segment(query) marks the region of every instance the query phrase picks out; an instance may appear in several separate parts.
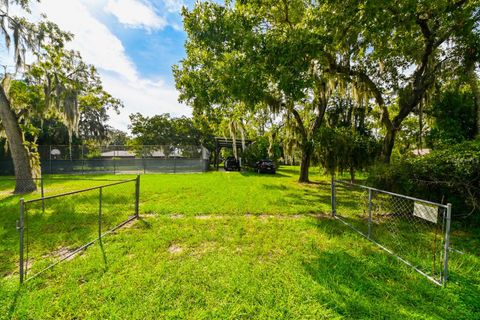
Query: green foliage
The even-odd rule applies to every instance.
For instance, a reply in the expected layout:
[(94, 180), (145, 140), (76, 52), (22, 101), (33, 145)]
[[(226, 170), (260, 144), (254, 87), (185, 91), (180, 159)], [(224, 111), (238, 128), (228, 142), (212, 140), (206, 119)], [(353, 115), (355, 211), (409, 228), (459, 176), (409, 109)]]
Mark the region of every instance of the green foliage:
[(434, 120), (434, 124), (426, 140), (432, 147), (437, 148), (473, 139), (476, 131), (476, 109), (472, 92), (463, 88), (446, 88), (435, 98), (432, 104), (430, 113)]
[[(197, 2), (191, 11), (185, 9), (182, 13), (188, 38), (186, 45), (187, 57), (177, 66), (173, 68), (177, 88), (180, 92), (180, 100), (192, 106), (195, 113), (206, 113), (213, 109), (224, 110), (228, 118), (234, 115), (232, 120), (237, 120), (239, 112), (244, 119), (248, 114), (263, 114), (265, 110), (272, 120), (279, 115), (283, 120), (287, 138), (284, 142), (289, 155), (293, 154), (293, 146), (302, 152), (302, 166), (308, 169), (312, 150), (312, 138), (322, 123), (327, 101), (333, 86), (327, 83), (327, 76), (323, 67), (318, 61), (325, 38), (319, 33), (313, 33), (308, 23), (309, 15), (305, 12), (316, 5), (297, 0), (286, 1), (281, 4), (271, 1), (264, 2), (244, 1), (223, 5), (211, 2)], [(308, 171), (303, 169), (300, 180), (308, 183)]]
[[(17, 269), (18, 233), (13, 226), (18, 218), (18, 195), (0, 202), (0, 274), (0, 318), (13, 319), (159, 319), (245, 319), (477, 319), (480, 309), (478, 304), (480, 271), (479, 242), (468, 234), (472, 242), (463, 255), (451, 250), (451, 281), (446, 288), (439, 288), (339, 222), (319, 213), (329, 213), (330, 186), (328, 177), (312, 175), (315, 185), (295, 183), (294, 171), (280, 169), (280, 175), (270, 176), (236, 172), (174, 175), (145, 175), (141, 177), (140, 220), (116, 231), (77, 256), (19, 287)], [(98, 193), (94, 192), (82, 205), (91, 207), (91, 214), (81, 214), (84, 218), (81, 228), (73, 228), (69, 214), (59, 212), (66, 220), (61, 220), (50, 212), (29, 216), (29, 223), (36, 219), (51, 224), (56, 220), (57, 240), (67, 243), (85, 234), (84, 240), (96, 238), (98, 230), (94, 227), (98, 214)], [(65, 190), (92, 187), (84, 177), (71, 176), (72, 180), (53, 181), (49, 187)], [(29, 234), (31, 257), (52, 244), (42, 241), (44, 234)], [(127, 217), (124, 203), (106, 202), (103, 210), (116, 209), (116, 217)], [(97, 176), (103, 179), (118, 179), (118, 176)], [(29, 266), (37, 262), (30, 259)]]
[[(113, 97), (103, 89), (99, 76), (93, 66), (85, 64), (78, 52), (64, 50), (60, 47), (49, 46), (44, 48), (42, 52), (37, 54), (39, 59), (28, 70), (23, 81), (15, 80), (11, 82), (9, 93), (12, 107), (16, 114), (24, 135), (31, 142), (36, 142), (38, 137), (41, 143), (66, 144), (73, 142), (74, 136), (87, 140), (106, 140), (108, 129), (106, 123), (109, 118), (107, 111), (111, 110), (118, 111), (123, 106), (121, 101)], [(77, 137), (76, 143), (82, 143)]]
[(108, 143), (112, 145), (125, 146), (129, 143), (130, 139), (129, 135), (125, 132), (121, 130), (110, 128), (108, 131)]
[(364, 170), (371, 166), (380, 155), (381, 145), (379, 141), (370, 136), (354, 131), (350, 128), (331, 128), (323, 127), (317, 136), (315, 149), (316, 151), (316, 160), (331, 174), (338, 172), (342, 173), (346, 171), (350, 172), (351, 180), (354, 180), (355, 175), (355, 171), (359, 171)]
[(445, 146), (441, 149), (433, 151), (429, 154), (421, 157), (405, 158), (389, 166), (377, 166), (370, 174), (368, 179), (370, 184), (379, 188), (441, 203), (451, 202), (454, 208), (453, 214), (459, 216), (467, 216), (473, 213), (480, 214), (480, 139), (450, 146)]
[(133, 137), (131, 144), (134, 145), (157, 145), (180, 146), (200, 146), (206, 140), (211, 138), (211, 133), (206, 134), (197, 127), (192, 119), (185, 117), (173, 118), (168, 114), (156, 115), (152, 117), (146, 117), (138, 113), (130, 115), (130, 119), (131, 123), (130, 127)]
[(97, 159), (101, 158), (101, 151), (102, 153), (101, 147), (98, 143), (97, 141), (91, 140), (87, 140), (85, 143), (85, 145), (88, 151), (87, 154), (85, 154), (86, 159), (90, 160), (93, 159)]
[(282, 154), (281, 146), (277, 143), (273, 143), (271, 146), (269, 139), (266, 137), (260, 137), (246, 149), (243, 153), (242, 158), (245, 164), (249, 166), (253, 166), (257, 161), (264, 159), (269, 159), (276, 162), (278, 161)]

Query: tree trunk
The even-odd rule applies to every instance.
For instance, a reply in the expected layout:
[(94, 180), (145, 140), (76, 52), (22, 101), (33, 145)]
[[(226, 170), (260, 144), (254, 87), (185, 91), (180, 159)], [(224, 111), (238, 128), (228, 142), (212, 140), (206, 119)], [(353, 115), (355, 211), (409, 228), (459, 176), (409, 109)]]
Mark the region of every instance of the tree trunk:
[(15, 113), (11, 108), (11, 106), (4, 89), (1, 85), (0, 88), (0, 119), (4, 127), (13, 161), (15, 176), (17, 180), (16, 182), (15, 193), (20, 194), (35, 191), (36, 187), (32, 174), (29, 158), (28, 151), (24, 145), (24, 142), (21, 130), (17, 121)]
[(418, 141), (418, 145), (417, 149), (419, 149), (419, 150), (423, 148), (423, 130), (424, 126), (423, 115), (423, 104), (421, 101), (419, 104), (419, 132)]
[(308, 183), (309, 181), (309, 169), (313, 152), (313, 147), (312, 143), (309, 142), (303, 145), (302, 146), (302, 157), (301, 161), (300, 170), (299, 182), (302, 183)]
[(466, 68), (468, 81), (474, 96), (474, 103), (476, 111), (476, 136), (480, 138), (480, 89), (478, 85), (478, 79), (475, 70), (475, 63), (472, 61), (468, 61), (467, 66)]
[(382, 154), (383, 156), (383, 161), (387, 164), (391, 163), (390, 162), (392, 153), (395, 141), (396, 131), (397, 130), (393, 127), (387, 127), (387, 132), (384, 139), (383, 146)]

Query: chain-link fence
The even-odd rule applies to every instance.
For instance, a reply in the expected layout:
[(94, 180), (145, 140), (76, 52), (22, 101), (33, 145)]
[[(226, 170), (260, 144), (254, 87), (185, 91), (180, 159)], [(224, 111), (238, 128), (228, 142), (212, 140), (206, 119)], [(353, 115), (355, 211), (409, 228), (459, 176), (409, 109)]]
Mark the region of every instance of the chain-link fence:
[(448, 276), (448, 258), (451, 210), (451, 204), (445, 205), (364, 186), (341, 181), (332, 180), (332, 214), (353, 229), (369, 239), (394, 256), (437, 284), (445, 286)]
[(66, 176), (64, 177), (46, 177), (30, 179), (21, 179), (4, 177), (0, 177), (0, 201), (23, 194), (27, 198), (35, 198), (55, 195), (77, 190), (93, 187), (108, 183), (115, 182), (124, 181), (126, 180), (112, 177), (105, 178), (93, 177), (87, 177), (83, 178), (79, 177), (72, 178), (71, 176)]
[(139, 208), (140, 176), (134, 179), (115, 182), (111, 181), (100, 184), (96, 180), (96, 186), (28, 200), (20, 199), (20, 218), (17, 222), (17, 228), (20, 234), (20, 257), (19, 270), (21, 283), (36, 276), (63, 261), (71, 259), (77, 254), (105, 236), (138, 217)]
[[(143, 173), (172, 173), (195, 172), (203, 172), (208, 170), (210, 153), (207, 149), (201, 146), (144, 145), (138, 146), (117, 146), (113, 145), (105, 146), (70, 145), (59, 145), (45, 146), (38, 146), (42, 174), (60, 174), (65, 173), (72, 174), (105, 173), (113, 174), (122, 173), (138, 174)], [(13, 165), (10, 159), (0, 160), (0, 175), (13, 175)]]

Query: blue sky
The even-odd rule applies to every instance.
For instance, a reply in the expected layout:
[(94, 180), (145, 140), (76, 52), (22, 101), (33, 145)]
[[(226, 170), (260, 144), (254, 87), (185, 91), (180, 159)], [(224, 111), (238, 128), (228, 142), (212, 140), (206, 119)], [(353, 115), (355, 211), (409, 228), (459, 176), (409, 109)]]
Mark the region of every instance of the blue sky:
[(85, 61), (96, 66), (102, 79), (105, 89), (124, 102), (125, 106), (120, 115), (111, 114), (110, 125), (125, 130), (129, 124), (128, 115), (138, 111), (145, 115), (153, 115), (167, 112), (176, 116), (191, 114), (190, 108), (178, 102), (178, 93), (175, 88), (171, 67), (184, 57), (184, 44), (186, 37), (182, 27), (182, 21), (180, 13), (182, 6), (192, 7), (195, 0), (41, 0), (40, 4), (33, 4), (32, 9), (32, 17), (39, 17), (41, 13), (46, 14), (48, 19), (56, 23), (64, 30), (72, 32), (75, 36), (74, 40), (69, 44), (70, 48), (80, 51)]

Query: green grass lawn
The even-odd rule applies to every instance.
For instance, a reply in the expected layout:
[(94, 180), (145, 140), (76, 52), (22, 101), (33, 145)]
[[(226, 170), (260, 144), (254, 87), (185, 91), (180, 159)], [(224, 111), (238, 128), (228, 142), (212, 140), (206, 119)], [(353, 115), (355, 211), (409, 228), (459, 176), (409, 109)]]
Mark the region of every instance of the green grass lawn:
[[(330, 185), (328, 179), (316, 173), (312, 177), (315, 183), (306, 185), (298, 184), (296, 170), (280, 170), (276, 176), (233, 172), (211, 172), (204, 174), (146, 175), (141, 177), (141, 219), (109, 236), (79, 255), (19, 287), (16, 271), (18, 243), (15, 221), (18, 217), (18, 196), (9, 196), (0, 201), (0, 318), (11, 319), (173, 319), (262, 319), (383, 318), (416, 319), (480, 319), (480, 261), (478, 241), (470, 240), (463, 254), (452, 252), (451, 267), (451, 281), (446, 289), (438, 287), (329, 216), (330, 208)], [(96, 234), (96, 220), (86, 219), (86, 214), (95, 211), (95, 195), (87, 194), (81, 199), (71, 200), (83, 204), (80, 210), (68, 210), (68, 204), (48, 204), (44, 224), (57, 228), (55, 234), (48, 228), (38, 229), (36, 246), (31, 253), (45, 259), (41, 249), (78, 244)], [(120, 211), (119, 219), (127, 217), (132, 208), (124, 203), (132, 192), (131, 187), (115, 192), (105, 206), (110, 207), (111, 216)], [(52, 180), (45, 184), (49, 193), (97, 185), (101, 182)], [(94, 176), (98, 179), (124, 179), (133, 176)], [(462, 239), (476, 239), (463, 230)], [(72, 228), (70, 221), (74, 221), (82, 228)]]

